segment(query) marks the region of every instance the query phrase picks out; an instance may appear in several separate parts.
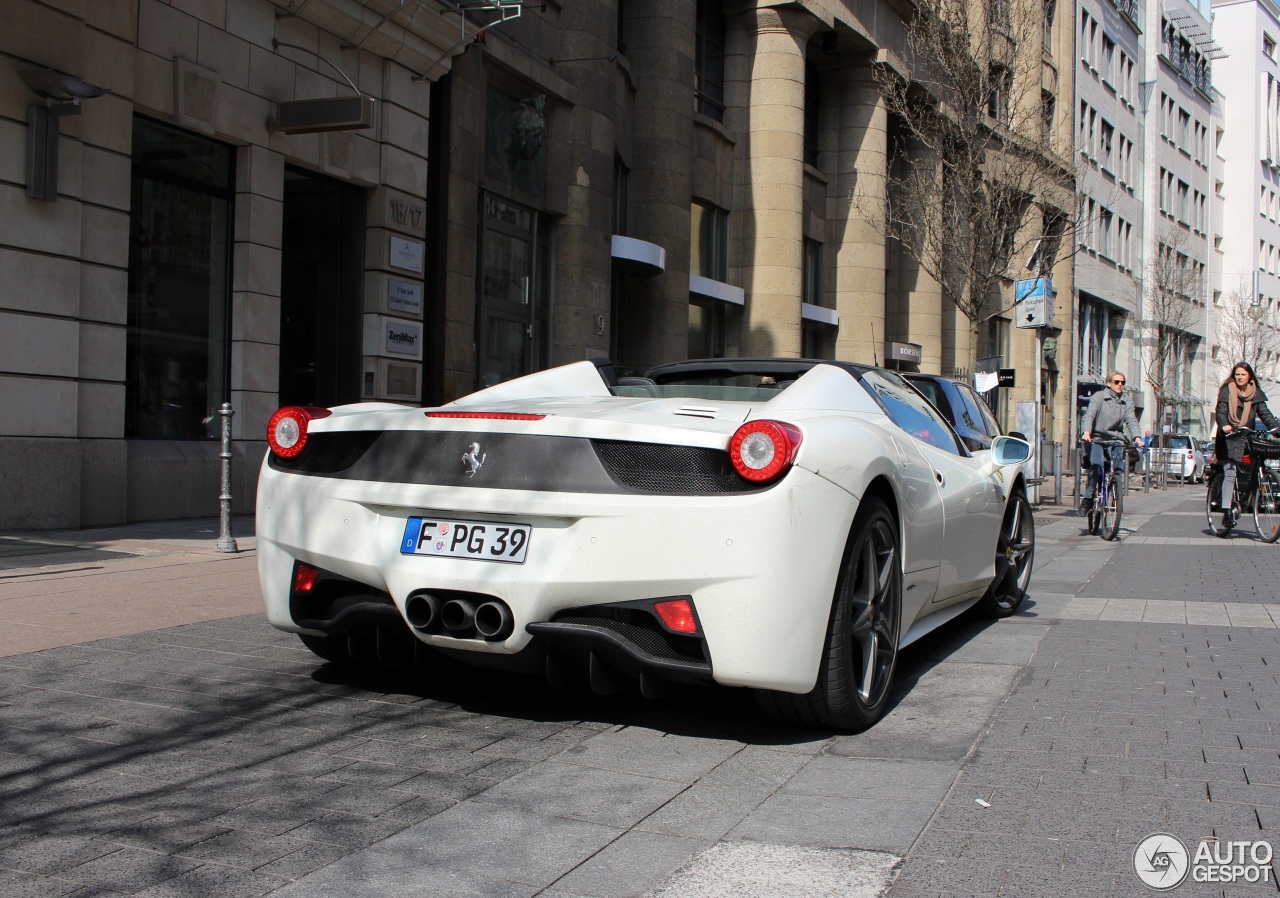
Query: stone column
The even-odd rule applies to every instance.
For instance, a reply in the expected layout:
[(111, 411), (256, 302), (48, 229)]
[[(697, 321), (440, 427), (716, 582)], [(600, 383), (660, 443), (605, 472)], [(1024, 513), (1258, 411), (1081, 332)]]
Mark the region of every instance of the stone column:
[(688, 354), (690, 234), (690, 207), (692, 195), (694, 80), (694, 2), (627, 5), (628, 56), (636, 89), (633, 104), (635, 128), (630, 161), (629, 199), (630, 235), (666, 247), (666, 269), (663, 276), (633, 280), (628, 296), (633, 305), (622, 310), (626, 361), (638, 367), (686, 359)]
[[(944, 302), (941, 285), (904, 250), (899, 247), (894, 253), (899, 289), (895, 302), (899, 312), (893, 330), (897, 334), (890, 339), (918, 344), (922, 346), (920, 371), (938, 373), (953, 363), (947, 362), (944, 366), (944, 304), (954, 315), (957, 311), (953, 304)], [(939, 187), (941, 183), (940, 163), (932, 152), (917, 142), (910, 142), (907, 147), (909, 157), (904, 164), (932, 166), (938, 175)]]
[(239, 148), (236, 161), (236, 188), (232, 278), (231, 353), (231, 402), (234, 410), (233, 435), (236, 441), (263, 439), (267, 421), (278, 406), (280, 323), (280, 304), (284, 171), (284, 155), (259, 145)]
[(745, 175), (739, 214), (745, 218), (742, 229), (742, 263), (747, 301), (742, 353), (746, 356), (799, 356), (801, 348), (801, 302), (803, 247), (803, 145), (805, 98), (805, 46), (821, 21), (802, 9), (758, 9), (744, 14), (754, 43), (749, 62), (750, 117), (744, 129)]
[(836, 155), (835, 196), (841, 200), (836, 213), (844, 216), (841, 241), (835, 246), (836, 307), (841, 318), (834, 355), (840, 360), (864, 362), (883, 361), (883, 342), (891, 337), (886, 328), (886, 242), (884, 234), (888, 148), (887, 106), (869, 64), (857, 63), (830, 73), (840, 96), (838, 151)]
[(555, 341), (549, 363), (556, 365), (609, 354), (611, 247), (613, 228), (613, 170), (616, 139), (615, 133), (616, 85), (620, 82), (613, 60), (614, 11), (605, 4), (580, 2), (564, 6), (559, 22), (558, 55), (577, 62), (558, 63), (558, 71), (576, 88), (576, 103), (565, 113), (573, 139), (564, 145), (569, 175), (566, 191), (566, 213), (556, 224), (556, 295), (553, 309)]

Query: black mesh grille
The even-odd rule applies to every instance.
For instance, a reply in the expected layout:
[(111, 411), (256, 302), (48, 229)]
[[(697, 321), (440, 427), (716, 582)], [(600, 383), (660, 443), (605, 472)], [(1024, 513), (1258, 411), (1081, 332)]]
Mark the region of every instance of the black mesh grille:
[(621, 485), (639, 492), (670, 495), (698, 495), (743, 492), (759, 489), (759, 485), (743, 479), (733, 468), (726, 451), (699, 447), (615, 441), (594, 440), (593, 444), (608, 474)]
[(603, 614), (594, 614), (580, 610), (558, 614), (553, 622), (607, 629), (616, 633), (634, 644), (643, 651), (655, 657), (671, 660), (705, 663), (700, 640), (696, 638), (679, 636), (666, 632), (657, 622), (647, 615), (633, 613), (625, 620)]
[(271, 467), (307, 474), (338, 474), (347, 470), (359, 461), (380, 436), (379, 432), (352, 432), (348, 433), (319, 433), (310, 435), (304, 451), (297, 458), (287, 459), (279, 458), (273, 452), (270, 457)]

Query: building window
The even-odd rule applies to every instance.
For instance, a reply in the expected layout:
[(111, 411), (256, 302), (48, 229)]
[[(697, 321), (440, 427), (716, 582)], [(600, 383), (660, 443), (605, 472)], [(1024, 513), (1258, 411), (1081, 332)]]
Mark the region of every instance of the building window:
[(698, 0), (695, 41), (695, 110), (718, 121), (722, 120), (724, 109), (724, 50), (726, 26), (720, 0)]
[(690, 273), (724, 282), (727, 278), (727, 249), (728, 211), (696, 200), (691, 207), (691, 248)]
[(1009, 120), (1009, 94), (1011, 83), (1011, 72), (1007, 67), (1000, 65), (992, 65), (989, 70), (988, 81), (988, 113), (990, 117), (1003, 124), (1007, 124)]
[(211, 440), (220, 434), (219, 405), (229, 399), (229, 279), (234, 160), (229, 146), (140, 117), (134, 117), (126, 357), (126, 437)]
[(1053, 40), (1053, 31), (1056, 14), (1056, 0), (1044, 0), (1042, 49), (1045, 56), (1050, 58), (1054, 57)]
[(816, 65), (808, 63), (805, 68), (804, 113), (804, 163), (816, 167), (818, 163), (820, 126), (820, 89), (821, 85), (820, 70)]
[[(691, 205), (691, 242), (690, 273), (721, 282), (727, 281), (728, 212), (708, 203), (696, 201)], [(729, 311), (726, 303), (716, 299), (695, 295), (690, 298), (689, 313), (688, 354), (690, 358), (717, 358), (726, 355), (726, 336)]]
[(1266, 57), (1274, 61), (1276, 57), (1277, 40), (1268, 34), (1263, 34), (1263, 52)]

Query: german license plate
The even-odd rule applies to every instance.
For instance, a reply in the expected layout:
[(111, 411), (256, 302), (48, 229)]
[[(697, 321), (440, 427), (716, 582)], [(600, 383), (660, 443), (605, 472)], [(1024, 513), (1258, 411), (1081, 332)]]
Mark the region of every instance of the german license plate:
[(520, 564), (524, 562), (532, 529), (529, 525), (500, 522), (484, 522), (445, 520), (437, 518), (408, 517), (400, 549), (401, 554), (458, 557)]

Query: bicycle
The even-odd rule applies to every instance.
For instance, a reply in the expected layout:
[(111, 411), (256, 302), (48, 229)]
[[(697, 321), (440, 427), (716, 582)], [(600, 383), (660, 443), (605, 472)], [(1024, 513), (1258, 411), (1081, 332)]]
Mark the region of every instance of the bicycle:
[(1096, 436), (1091, 443), (1104, 449), (1103, 472), (1091, 495), (1092, 504), (1088, 516), (1088, 532), (1109, 541), (1115, 539), (1119, 532), (1123, 510), (1125, 486), (1125, 473), (1123, 465), (1117, 462), (1117, 458), (1123, 458), (1123, 454), (1116, 452), (1116, 448), (1131, 449), (1133, 444), (1122, 438)]
[[(1220, 538), (1227, 537), (1245, 512), (1251, 511), (1258, 537), (1265, 543), (1275, 543), (1280, 537), (1280, 477), (1264, 464), (1264, 459), (1280, 459), (1280, 442), (1253, 431), (1242, 430), (1225, 435), (1227, 440), (1243, 438), (1248, 442), (1238, 467), (1235, 488), (1230, 509), (1222, 509), (1220, 501), (1224, 471), (1221, 461), (1214, 464), (1212, 473), (1207, 477), (1206, 516), (1211, 531)], [(1228, 510), (1232, 520), (1215, 520), (1215, 515), (1221, 518)]]

